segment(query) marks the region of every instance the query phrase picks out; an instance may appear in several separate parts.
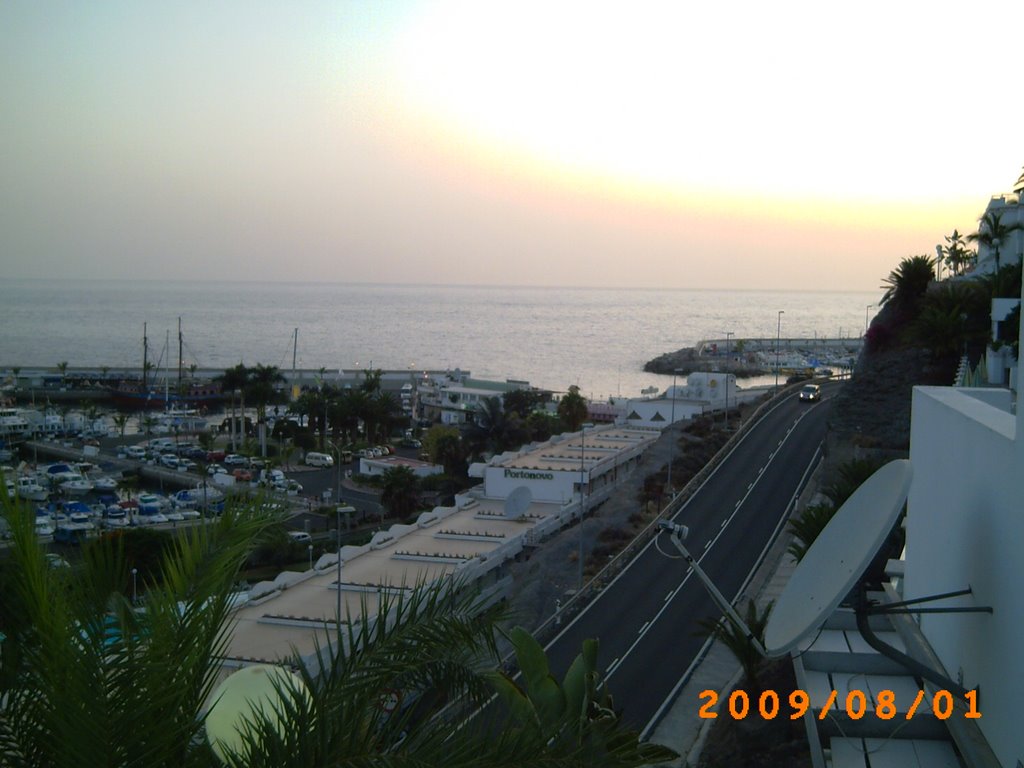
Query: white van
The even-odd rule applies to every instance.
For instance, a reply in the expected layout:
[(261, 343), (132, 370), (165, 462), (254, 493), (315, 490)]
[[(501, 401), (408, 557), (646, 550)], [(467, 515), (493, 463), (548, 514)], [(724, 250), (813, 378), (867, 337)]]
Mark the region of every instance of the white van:
[(310, 466), (323, 467), (333, 467), (334, 463), (333, 457), (329, 454), (314, 452), (310, 452), (306, 454), (305, 463)]

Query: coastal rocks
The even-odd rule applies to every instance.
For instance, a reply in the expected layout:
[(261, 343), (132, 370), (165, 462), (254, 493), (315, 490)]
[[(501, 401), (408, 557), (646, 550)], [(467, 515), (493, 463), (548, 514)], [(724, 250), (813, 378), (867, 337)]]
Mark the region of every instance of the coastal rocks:
[(719, 355), (701, 355), (694, 347), (686, 347), (674, 352), (665, 353), (645, 363), (643, 367), (644, 372), (671, 375), (675, 373), (684, 375), (697, 371), (727, 370), (738, 378), (744, 378), (767, 374), (769, 370), (763, 366), (759, 366), (748, 361), (739, 361)]

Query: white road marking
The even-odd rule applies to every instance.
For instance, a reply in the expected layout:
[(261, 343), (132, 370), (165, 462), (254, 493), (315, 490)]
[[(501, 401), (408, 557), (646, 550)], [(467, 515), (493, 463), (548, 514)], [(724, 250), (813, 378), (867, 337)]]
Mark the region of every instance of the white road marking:
[(648, 621), (643, 624), (638, 633), (639, 635), (643, 635), (646, 629), (650, 626), (651, 623), (652, 622)]

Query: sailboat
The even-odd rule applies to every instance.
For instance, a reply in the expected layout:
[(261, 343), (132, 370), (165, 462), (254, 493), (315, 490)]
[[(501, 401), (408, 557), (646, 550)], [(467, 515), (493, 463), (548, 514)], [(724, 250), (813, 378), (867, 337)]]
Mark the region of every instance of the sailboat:
[[(173, 407), (189, 407), (198, 408), (222, 404), (224, 397), (219, 382), (193, 379), (185, 379), (183, 363), (183, 338), (180, 317), (178, 323), (178, 384), (172, 390), (165, 370), (164, 382), (162, 389), (154, 381), (150, 381), (149, 374), (147, 325), (144, 322), (143, 343), (143, 363), (141, 380), (122, 380), (111, 392), (112, 400), (119, 406), (135, 409), (150, 409), (161, 408), (168, 411)], [(169, 351), (169, 337), (160, 359), (165, 358)]]

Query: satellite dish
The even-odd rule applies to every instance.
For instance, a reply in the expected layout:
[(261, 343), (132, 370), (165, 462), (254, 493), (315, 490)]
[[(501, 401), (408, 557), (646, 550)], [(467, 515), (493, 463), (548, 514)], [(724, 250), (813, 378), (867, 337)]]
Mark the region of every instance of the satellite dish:
[(896, 460), (885, 465), (868, 478), (840, 508), (800, 561), (772, 611), (765, 629), (764, 642), (766, 654), (771, 657), (783, 656), (794, 650), (818, 629), (857, 583), (883, 544), (898, 518), (908, 494), (913, 472), (909, 460)]
[(291, 671), (276, 665), (259, 664), (242, 668), (229, 676), (219, 685), (211, 698), (215, 703), (208, 714), (205, 723), (208, 738), (213, 751), (224, 764), (231, 764), (230, 757), (232, 753), (241, 751), (245, 744), (244, 733), (257, 720), (259, 711), (271, 721), (278, 732), (284, 737), (285, 714), (293, 705), (292, 701), (286, 700), (290, 690), (298, 690), (307, 702), (311, 702), (309, 693), (302, 679)]
[(529, 507), (532, 501), (532, 493), (528, 486), (519, 486), (510, 493), (505, 502), (504, 512), (506, 519), (515, 520), (521, 518)]

